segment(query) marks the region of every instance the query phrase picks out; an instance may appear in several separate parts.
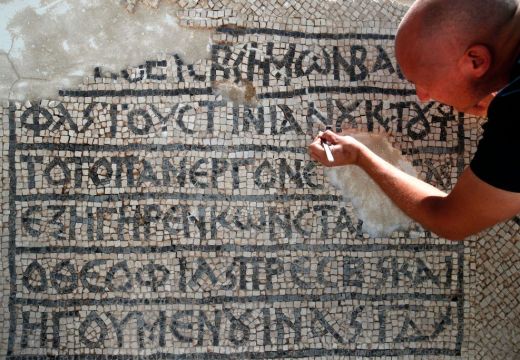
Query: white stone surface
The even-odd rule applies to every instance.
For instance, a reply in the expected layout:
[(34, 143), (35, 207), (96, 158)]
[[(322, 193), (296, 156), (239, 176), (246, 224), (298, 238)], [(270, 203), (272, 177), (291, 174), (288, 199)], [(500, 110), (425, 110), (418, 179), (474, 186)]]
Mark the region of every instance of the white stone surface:
[[(91, 1), (77, 0), (55, 1), (40, 0), (42, 1), (5, 1), (0, 4), (0, 13), (4, 14), (0, 23), (1, 50), (8, 54), (21, 79), (11, 88), (9, 98), (20, 100), (28, 98), (56, 98), (58, 89), (78, 85), (84, 76), (92, 73), (94, 67), (100, 66), (109, 71), (118, 72), (128, 66), (135, 66), (162, 54), (175, 52), (179, 54), (185, 62), (191, 63), (208, 56), (209, 31), (187, 30), (180, 27), (175, 17), (176, 7), (170, 2), (165, 2), (156, 9), (140, 7), (133, 13), (128, 12), (116, 1), (95, 0)], [(0, 78), (12, 78), (11, 69), (3, 65), (0, 69)], [(0, 96), (5, 99), (5, 90), (1, 90)]]
[(0, 98), (7, 98), (11, 87), (18, 78), (11, 63), (8, 58), (6, 54), (0, 54)]

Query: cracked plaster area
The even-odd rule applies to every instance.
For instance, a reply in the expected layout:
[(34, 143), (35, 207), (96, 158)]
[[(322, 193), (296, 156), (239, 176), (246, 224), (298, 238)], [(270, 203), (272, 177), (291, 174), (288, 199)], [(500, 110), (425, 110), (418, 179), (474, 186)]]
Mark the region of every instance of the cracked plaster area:
[(3, 14), (0, 23), (0, 99), (21, 100), (43, 98), (56, 98), (59, 89), (76, 86), (98, 66), (110, 71), (117, 72), (129, 66), (134, 66), (141, 63), (145, 60), (175, 52), (187, 62), (192, 63), (209, 56), (210, 32), (181, 28), (176, 18), (176, 8), (172, 2), (157, 4), (156, 8), (148, 7), (139, 7), (132, 13), (126, 11), (119, 1), (87, 0), (63, 0), (59, 1), (41, 0), (13, 0), (0, 2), (0, 13)]

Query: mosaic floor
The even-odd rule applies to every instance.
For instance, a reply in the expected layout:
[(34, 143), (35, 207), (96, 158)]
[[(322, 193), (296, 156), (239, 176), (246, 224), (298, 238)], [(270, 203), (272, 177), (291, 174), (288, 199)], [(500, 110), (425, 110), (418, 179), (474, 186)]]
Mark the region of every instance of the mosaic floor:
[[(180, 26), (207, 32), (211, 37), (209, 57), (193, 61), (178, 52), (148, 57), (114, 72), (94, 63), (82, 84), (61, 89), (55, 96), (29, 101), (4, 101), (0, 107), (1, 125), (2, 176), (0, 356), (10, 359), (71, 358), (271, 359), (276, 358), (520, 359), (520, 220), (519, 216), (463, 242), (450, 242), (415, 226), (371, 238), (354, 208), (327, 180), (322, 167), (311, 161), (306, 148), (317, 132), (327, 126), (388, 135), (388, 139), (413, 165), (419, 177), (448, 192), (474, 153), (484, 119), (472, 118), (439, 103), (418, 103), (413, 87), (403, 79), (393, 55), (394, 33), (407, 5), (385, 0), (315, 1), (182, 0), (174, 4)], [(152, 11), (165, 2), (129, 0), (120, 5), (121, 12)]]

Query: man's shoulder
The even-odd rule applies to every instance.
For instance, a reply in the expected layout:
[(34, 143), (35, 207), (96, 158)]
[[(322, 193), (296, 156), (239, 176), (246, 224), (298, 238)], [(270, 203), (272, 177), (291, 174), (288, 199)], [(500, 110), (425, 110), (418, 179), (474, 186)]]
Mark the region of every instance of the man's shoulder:
[(520, 165), (519, 161), (520, 145), (517, 138), (520, 131), (520, 75), (514, 79), (495, 96), (488, 109), (488, 121), (483, 125), (484, 130), (483, 135), (479, 142), (476, 153), (470, 164), (470, 168), (476, 176), (485, 182), (497, 188), (511, 192), (520, 192)]
[(502, 99), (516, 98), (520, 97), (520, 76), (515, 79), (514, 79), (496, 95), (499, 99), (504, 98)]
[(510, 74), (510, 79), (508, 84), (497, 94), (495, 98), (498, 103), (502, 103), (517, 100), (520, 98), (520, 56), (516, 61), (516, 62)]
[[(488, 113), (488, 118), (490, 123), (494, 123), (494, 120), (498, 120), (497, 125), (508, 127), (511, 126), (520, 127), (520, 119), (518, 119), (518, 115), (520, 115), (520, 76), (519, 76), (513, 80), (497, 94), (489, 106)], [(505, 121), (508, 119), (512, 121)]]

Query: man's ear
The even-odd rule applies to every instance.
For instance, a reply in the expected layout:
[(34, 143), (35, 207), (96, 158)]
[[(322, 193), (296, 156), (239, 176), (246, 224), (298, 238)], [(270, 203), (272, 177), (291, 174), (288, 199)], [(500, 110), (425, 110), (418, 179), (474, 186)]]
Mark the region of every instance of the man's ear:
[(477, 44), (469, 47), (459, 61), (459, 68), (463, 74), (469, 77), (476, 78), (480, 78), (485, 75), (491, 66), (492, 61), (492, 57), (491, 52), (487, 46)]

